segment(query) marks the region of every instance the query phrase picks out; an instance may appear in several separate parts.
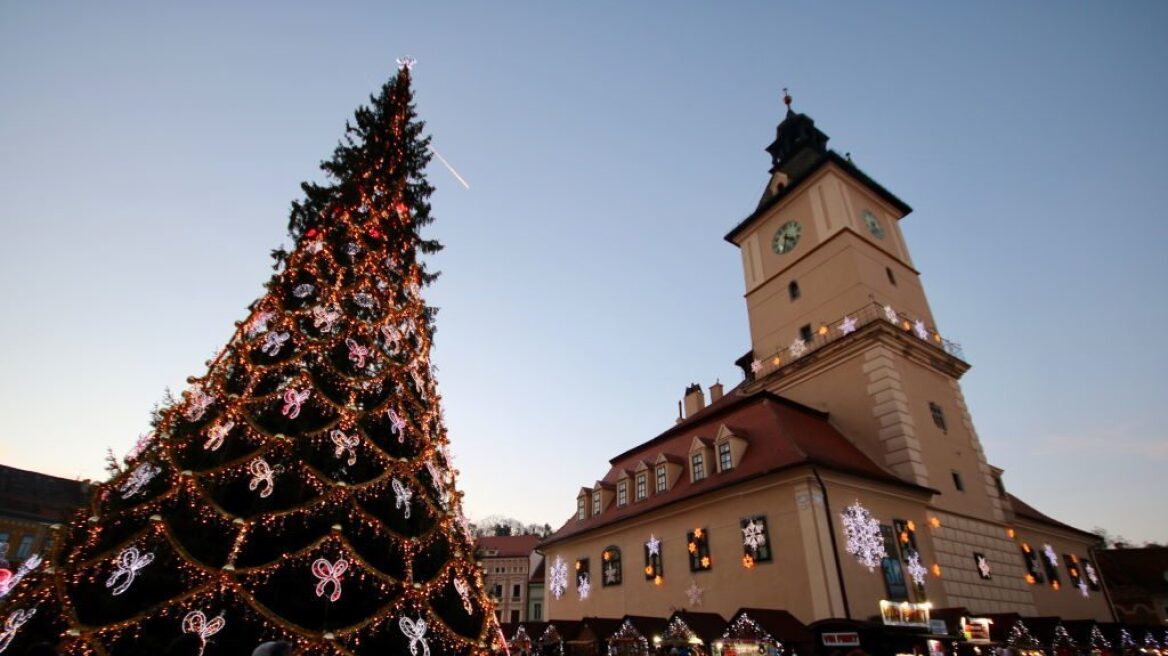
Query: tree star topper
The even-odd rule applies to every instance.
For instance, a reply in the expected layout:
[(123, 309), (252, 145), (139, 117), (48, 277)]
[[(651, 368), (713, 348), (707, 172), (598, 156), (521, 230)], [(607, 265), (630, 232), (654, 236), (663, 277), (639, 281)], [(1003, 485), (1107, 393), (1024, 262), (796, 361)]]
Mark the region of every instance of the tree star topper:
[(416, 65), (417, 61), (415, 58), (407, 56), (403, 57), (396, 58), (396, 62), (399, 68), (399, 69), (403, 69), (408, 71), (412, 71), (412, 68)]

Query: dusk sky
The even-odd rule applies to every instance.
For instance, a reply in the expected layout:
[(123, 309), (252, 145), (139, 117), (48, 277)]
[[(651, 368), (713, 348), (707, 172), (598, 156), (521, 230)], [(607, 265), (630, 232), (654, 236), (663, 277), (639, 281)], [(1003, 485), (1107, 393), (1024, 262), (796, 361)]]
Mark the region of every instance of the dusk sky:
[(434, 357), (466, 508), (472, 519), (495, 513), (558, 526), (574, 512), (576, 491), (606, 474), (608, 459), (672, 426), (686, 384), (742, 381), (733, 361), (750, 348), (739, 254), (722, 236), (753, 210), (768, 178), (767, 146), (782, 115), (782, 88), (857, 165), (915, 209), (901, 224), (942, 334), (961, 343), (972, 368), (961, 383), (989, 461), (1004, 469), (1007, 489), (1054, 518), (1087, 530), (1098, 526), (1135, 542), (1168, 540), (1168, 348), (1168, 227), (1163, 200), (1168, 163), (1168, 2), (850, 2), (84, 3), (6, 2), (0, 5), (0, 285), (0, 463), (70, 477), (102, 477), (105, 448), (124, 454), (148, 425), (151, 408), (169, 387), (178, 393), (230, 336), (271, 273), (268, 252), (286, 240), (288, 205), (331, 153), (353, 111), (395, 71), (395, 57), (413, 55), (416, 104), (437, 149), (471, 185), (466, 190), (436, 161), (430, 166), (435, 222), (427, 232), (447, 245), (431, 262), (444, 275), (425, 295), (440, 308)]

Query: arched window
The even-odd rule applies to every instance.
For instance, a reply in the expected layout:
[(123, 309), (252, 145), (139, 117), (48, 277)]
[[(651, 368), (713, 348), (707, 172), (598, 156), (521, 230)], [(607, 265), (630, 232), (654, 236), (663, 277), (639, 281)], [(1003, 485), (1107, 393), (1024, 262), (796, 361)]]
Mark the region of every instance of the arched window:
[(614, 545), (607, 546), (602, 554), (602, 585), (605, 587), (621, 585), (622, 580), (622, 572), (621, 553), (620, 548)]

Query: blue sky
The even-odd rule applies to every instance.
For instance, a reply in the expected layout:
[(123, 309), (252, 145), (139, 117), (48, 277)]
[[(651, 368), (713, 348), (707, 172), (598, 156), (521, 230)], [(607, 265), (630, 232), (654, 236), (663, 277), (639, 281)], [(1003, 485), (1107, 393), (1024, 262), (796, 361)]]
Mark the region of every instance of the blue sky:
[(434, 358), (470, 516), (498, 513), (557, 525), (573, 512), (575, 491), (606, 473), (607, 459), (669, 427), (686, 384), (741, 381), (733, 361), (750, 347), (738, 253), (721, 237), (753, 209), (767, 179), (766, 147), (782, 114), (782, 87), (857, 164), (916, 209), (902, 224), (942, 333), (961, 342), (973, 368), (961, 382), (989, 459), (1005, 470), (1009, 489), (1057, 519), (1142, 540), (1168, 540), (1162, 500), (1168, 497), (1168, 360), (1161, 336), (1168, 319), (1168, 232), (1161, 191), (1168, 168), (1166, 3), (936, 3), (624, 3), (9, 3), (0, 4), (0, 272), (0, 462), (67, 476), (99, 476), (105, 447), (124, 453), (147, 425), (150, 408), (168, 386), (177, 390), (228, 337), (269, 275), (268, 251), (284, 242), (288, 204), (331, 152), (353, 110), (392, 73), (396, 56), (414, 55), (417, 105), (438, 149), (472, 185), (466, 191), (435, 161), (434, 234), (448, 246), (432, 263), (445, 273), (427, 297), (442, 309)]

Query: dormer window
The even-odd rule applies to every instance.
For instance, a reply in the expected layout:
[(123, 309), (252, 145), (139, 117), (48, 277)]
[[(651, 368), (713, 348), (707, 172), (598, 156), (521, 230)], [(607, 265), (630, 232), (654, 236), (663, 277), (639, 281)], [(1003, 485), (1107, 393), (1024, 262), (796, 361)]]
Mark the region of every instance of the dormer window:
[(598, 491), (593, 493), (592, 498), (592, 512), (593, 516), (599, 515), (601, 513), (602, 503), (601, 493)]
[(583, 495), (578, 497), (578, 519), (583, 520), (587, 518), (585, 503), (585, 499)]
[(719, 469), (720, 472), (724, 472), (733, 468), (733, 464), (730, 441), (725, 441), (718, 444), (717, 451), (718, 451)]
[(645, 472), (637, 473), (636, 480), (636, 484), (635, 497), (637, 501), (644, 500), (647, 496), (647, 475)]
[(667, 490), (667, 470), (665, 465), (659, 465), (656, 469), (656, 493), (660, 494)]
[(692, 480), (695, 482), (703, 479), (706, 477), (704, 460), (704, 454), (700, 452), (695, 452), (691, 458), (691, 462)]
[(628, 480), (620, 480), (617, 485), (617, 506), (624, 506), (628, 504), (628, 492), (627, 488)]

